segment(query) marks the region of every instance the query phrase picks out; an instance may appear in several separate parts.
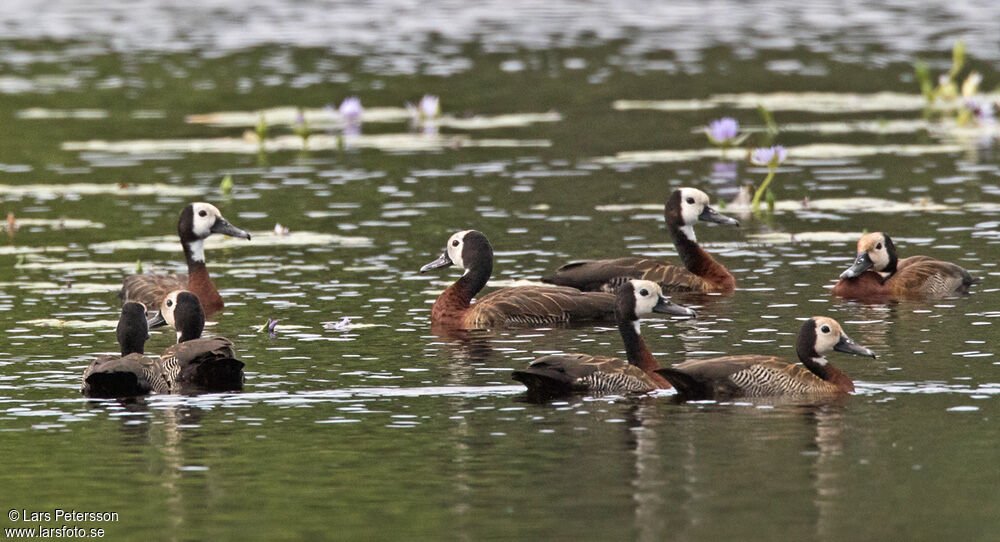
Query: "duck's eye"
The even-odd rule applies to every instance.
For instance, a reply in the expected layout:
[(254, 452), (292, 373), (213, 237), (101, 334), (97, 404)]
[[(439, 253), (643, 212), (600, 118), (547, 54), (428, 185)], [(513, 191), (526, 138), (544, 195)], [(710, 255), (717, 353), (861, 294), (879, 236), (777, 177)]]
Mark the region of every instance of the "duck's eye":
[(821, 331), (825, 334), (830, 332), (830, 327), (825, 325), (821, 327)]
[(639, 293), (640, 293), (641, 296), (645, 297), (649, 295), (649, 293), (647, 289), (641, 289)]
[(208, 214), (206, 210), (202, 210), (200, 211), (199, 212), (199, 216), (202, 217), (206, 217)]
[(878, 243), (875, 248), (877, 249), (875, 250), (881, 250), (882, 248), (882, 244), (880, 243)]
[(173, 305), (173, 301), (171, 300), (167, 300), (166, 305), (168, 307), (174, 306)]
[(458, 247), (460, 243), (458, 240), (454, 240), (452, 243), (453, 248), (454, 247)]
[(696, 203), (695, 202), (694, 198), (690, 197), (689, 196), (686, 200), (687, 203), (692, 205)]

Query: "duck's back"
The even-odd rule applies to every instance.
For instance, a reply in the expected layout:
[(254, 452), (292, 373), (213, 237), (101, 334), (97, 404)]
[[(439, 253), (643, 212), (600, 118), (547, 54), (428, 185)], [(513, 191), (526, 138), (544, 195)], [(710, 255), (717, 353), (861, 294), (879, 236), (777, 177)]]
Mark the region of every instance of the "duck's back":
[(774, 356), (741, 355), (689, 361), (667, 368), (660, 369), (656, 372), (666, 378), (678, 391), (682, 397), (693, 398), (757, 397), (775, 395), (794, 395), (836, 393), (841, 390), (834, 385), (823, 380), (801, 365), (791, 364)]
[(167, 348), (161, 357), (163, 368), (172, 390), (194, 387), (208, 391), (228, 391), (242, 388), (244, 377), (243, 371), (244, 363), (236, 359), (232, 342), (222, 336), (196, 339), (173, 345)]
[(595, 291), (614, 292), (631, 279), (640, 279), (658, 282), (664, 292), (697, 291), (715, 291), (715, 287), (707, 281), (682, 267), (652, 258), (626, 257), (615, 259), (607, 259), (569, 263), (557, 269), (553, 275), (543, 278), (544, 282), (576, 288), (585, 291)]
[(919, 296), (944, 296), (962, 293), (968, 293), (970, 287), (974, 280), (965, 269), (955, 264), (924, 256), (912, 256), (898, 261), (896, 273), (886, 281), (886, 285), (896, 297)]
[(529, 392), (550, 395), (562, 395), (574, 392), (607, 393), (644, 393), (660, 387), (644, 371), (622, 359), (582, 354), (557, 354), (541, 357), (534, 361), (525, 369), (512, 373), (512, 378), (525, 384)]
[(149, 310), (158, 310), (160, 304), (170, 292), (180, 289), (186, 289), (188, 284), (188, 274), (137, 274), (125, 277), (119, 296), (123, 302), (133, 301), (142, 303)]
[(84, 395), (95, 397), (125, 397), (143, 395), (154, 392), (165, 393), (169, 391), (169, 386), (164, 376), (162, 367), (158, 359), (147, 357), (142, 354), (134, 353), (126, 356), (102, 356), (97, 359), (85, 370), (82, 380), (81, 390)]
[(564, 287), (525, 286), (499, 289), (476, 300), (465, 314), (464, 323), (466, 327), (473, 328), (513, 325), (539, 325), (591, 321), (609, 321), (614, 319), (615, 295), (601, 292), (582, 292), (574, 288)]

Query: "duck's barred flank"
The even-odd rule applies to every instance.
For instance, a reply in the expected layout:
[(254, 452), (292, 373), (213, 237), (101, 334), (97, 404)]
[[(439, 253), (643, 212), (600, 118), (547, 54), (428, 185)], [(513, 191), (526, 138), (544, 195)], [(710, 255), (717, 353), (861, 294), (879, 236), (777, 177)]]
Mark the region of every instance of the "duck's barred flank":
[(648, 379), (644, 380), (629, 374), (621, 373), (607, 373), (598, 371), (590, 374), (577, 380), (575, 384), (576, 388), (582, 391), (597, 393), (642, 393), (650, 391), (655, 388), (650, 386)]
[(795, 395), (817, 393), (816, 382), (798, 378), (786, 371), (758, 364), (734, 373), (729, 376), (729, 380), (741, 391), (743, 396), (768, 396), (777, 394), (786, 395)]

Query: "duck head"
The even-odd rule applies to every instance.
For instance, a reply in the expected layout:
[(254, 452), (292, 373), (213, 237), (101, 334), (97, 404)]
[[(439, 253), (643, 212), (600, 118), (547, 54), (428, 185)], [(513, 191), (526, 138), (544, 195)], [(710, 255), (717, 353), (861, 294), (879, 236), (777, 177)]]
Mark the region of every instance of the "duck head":
[(672, 302), (663, 295), (661, 288), (656, 282), (638, 279), (633, 279), (620, 288), (617, 295), (615, 311), (619, 321), (636, 321), (640, 318), (655, 313), (665, 314), (671, 316), (696, 317), (695, 311), (689, 308)]
[(691, 187), (682, 187), (672, 193), (665, 206), (665, 219), (668, 225), (679, 228), (691, 241), (695, 241), (693, 225), (700, 221), (723, 224), (738, 227), (740, 223), (735, 219), (721, 214), (708, 205), (710, 201), (708, 195), (702, 191)]
[(144, 344), (149, 338), (149, 330), (145, 314), (147, 310), (143, 304), (136, 302), (127, 302), (122, 307), (122, 312), (116, 328), (116, 336), (121, 349), (122, 357), (133, 353), (144, 354)]
[(174, 290), (161, 303), (160, 312), (149, 321), (149, 327), (154, 328), (169, 325), (177, 331), (177, 342), (180, 343), (199, 338), (204, 330), (205, 320), (205, 315), (198, 297), (191, 292), (184, 290)]
[(871, 268), (885, 278), (893, 274), (896, 269), (897, 259), (893, 241), (889, 236), (881, 232), (873, 232), (865, 235), (860, 238), (857, 245), (857, 257), (853, 264), (839, 276), (843, 279), (855, 278)]
[(828, 317), (816, 316), (806, 321), (801, 327), (796, 348), (800, 360), (812, 362), (824, 367), (827, 363), (825, 355), (833, 351), (875, 358), (877, 357), (871, 350), (856, 343), (844, 332), (837, 321)]
[(250, 240), (252, 236), (247, 232), (234, 226), (224, 218), (218, 208), (208, 203), (198, 202), (187, 205), (180, 215), (178, 223), (178, 233), (186, 251), (189, 252), (192, 260), (204, 262), (203, 241), (213, 234), (220, 234)]
[(421, 273), (431, 270), (453, 266), (457, 266), (467, 271), (471, 269), (487, 269), (491, 273), (493, 260), (493, 249), (487, 237), (481, 232), (474, 230), (465, 230), (453, 234), (449, 239), (442, 255), (435, 260), (419, 268)]

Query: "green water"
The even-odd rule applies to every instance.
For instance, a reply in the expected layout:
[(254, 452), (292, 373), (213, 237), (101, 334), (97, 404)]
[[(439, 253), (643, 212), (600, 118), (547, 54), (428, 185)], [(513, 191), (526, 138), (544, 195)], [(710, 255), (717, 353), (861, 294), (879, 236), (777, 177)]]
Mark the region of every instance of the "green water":
[[(722, 159), (610, 163), (620, 152), (706, 148), (705, 136), (692, 130), (724, 114), (760, 127), (754, 109), (614, 110), (615, 99), (704, 99), (721, 92), (915, 92), (910, 60), (928, 58), (937, 73), (947, 70), (950, 42), (966, 24), (973, 46), (982, 30), (968, 14), (939, 28), (949, 38), (910, 42), (901, 35), (873, 33), (853, 45), (853, 31), (834, 26), (829, 50), (805, 37), (814, 22), (787, 23), (798, 48), (756, 37), (741, 47), (730, 34), (688, 50), (650, 30), (597, 33), (539, 48), (516, 31), (520, 6), (492, 35), (466, 39), (449, 33), (407, 46), (408, 25), (386, 39), (330, 35), (312, 27), (229, 48), (192, 37), (191, 49), (170, 50), (139, 21), (99, 38), (34, 36), (14, 16), (15, 37), (0, 41), (0, 211), (24, 222), (16, 233), (0, 236), (0, 500), (8, 510), (117, 512), (118, 522), (69, 524), (105, 528), (112, 539), (741, 540), (990, 540), (1000, 528), (998, 367), (1000, 180), (996, 138), (919, 130), (903, 133), (786, 131), (776, 141), (793, 149), (774, 182), (778, 201), (870, 197), (915, 204), (911, 210), (888, 213), (850, 202), (746, 219), (739, 230), (700, 224), (698, 238), (732, 270), (740, 287), (733, 296), (686, 300), (700, 311), (695, 321), (644, 321), (643, 334), (661, 365), (722, 354), (762, 353), (790, 357), (801, 317), (830, 315), (879, 358), (830, 357), (857, 385), (858, 393), (835, 404), (677, 403), (670, 392), (641, 397), (579, 397), (543, 404), (530, 403), (509, 374), (542, 354), (561, 351), (623, 356), (621, 341), (612, 326), (496, 331), (442, 338), (429, 330), (429, 305), (460, 272), (453, 269), (418, 275), (416, 269), (438, 256), (450, 233), (475, 227), (488, 235), (498, 253), (493, 280), (536, 279), (570, 259), (639, 254), (676, 259), (657, 208), (677, 186), (696, 186), (721, 202), (766, 174), (735, 150)], [(116, 351), (112, 324), (80, 325), (118, 319), (117, 287), (140, 260), (144, 271), (182, 269), (183, 256), (173, 237), (180, 208), (200, 199), (215, 203), (233, 224), (256, 233), (256, 241), (207, 250), (208, 264), (228, 305), (211, 332), (233, 338), (248, 375), (242, 394), (152, 397), (132, 403), (86, 400), (79, 395), (80, 374), (96, 355)], [(427, 93), (441, 95), (443, 113), (458, 116), (559, 112), (561, 121), (482, 130), (440, 129), (443, 136), (545, 142), (540, 147), (450, 147), (426, 153), (354, 148), (249, 154), (150, 151), (134, 154), (63, 150), (69, 142), (241, 137), (245, 129), (190, 124), (186, 115), (285, 106), (319, 108), (357, 94), (367, 108), (398, 107)], [(827, 289), (854, 257), (854, 240), (761, 243), (756, 234), (868, 230), (892, 234), (901, 256), (924, 254), (961, 264), (980, 280), (969, 297), (868, 306), (832, 298)], [(959, 146), (957, 151), (795, 158), (795, 147), (814, 144)], [(776, 110), (778, 124), (921, 119), (920, 111), (824, 113)], [(78, 184), (136, 187), (160, 183), (191, 192), (128, 195), (120, 190), (17, 190), (18, 186)], [(998, 83), (994, 51), (970, 48), (987, 90)], [(28, 118), (27, 109), (97, 110), (96, 118)], [(97, 244), (168, 235), (164, 249)], [(406, 133), (406, 122), (363, 124), (365, 135)], [(29, 224), (29, 219), (88, 219), (103, 228)], [(355, 238), (293, 244), (289, 240), (310, 232)], [(221, 16), (205, 24), (237, 31), (246, 20)], [(155, 333), (146, 350), (156, 352), (171, 343), (171, 333)], [(686, 27), (678, 37), (710, 34), (716, 22)], [(555, 36), (565, 12), (538, 20)], [(257, 331), (268, 318), (280, 318), (275, 338)], [(605, 210), (606, 204), (652, 204), (648, 209)], [(230, 197), (217, 188), (226, 173), (235, 181)], [(354, 325), (344, 332), (322, 325), (346, 318)], [(277, 222), (294, 236), (267, 240)], [(285, 12), (260, 15), (280, 28)], [(272, 126), (272, 136), (291, 134), (289, 127)], [(3, 528), (37, 526), (6, 520)], [(934, 32), (915, 24), (914, 37)], [(901, 11), (907, 25), (921, 16)], [(460, 9), (444, 21), (465, 20)]]

